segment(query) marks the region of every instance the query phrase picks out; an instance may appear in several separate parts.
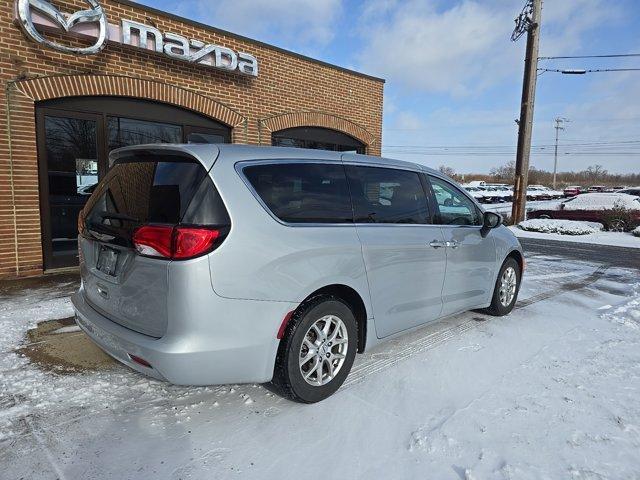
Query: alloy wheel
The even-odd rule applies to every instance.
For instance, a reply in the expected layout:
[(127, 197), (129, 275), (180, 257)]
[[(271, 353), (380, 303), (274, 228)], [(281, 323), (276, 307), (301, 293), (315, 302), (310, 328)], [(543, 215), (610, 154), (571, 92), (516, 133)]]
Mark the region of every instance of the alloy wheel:
[(348, 335), (346, 326), (340, 318), (334, 315), (325, 315), (314, 322), (305, 334), (299, 353), (299, 365), (300, 371), (305, 381), (312, 386), (324, 386), (333, 380), (344, 364), (348, 347)]
[(505, 307), (509, 306), (513, 300), (515, 296), (517, 284), (517, 277), (516, 272), (514, 268), (510, 266), (504, 270), (500, 281), (499, 296), (500, 303)]

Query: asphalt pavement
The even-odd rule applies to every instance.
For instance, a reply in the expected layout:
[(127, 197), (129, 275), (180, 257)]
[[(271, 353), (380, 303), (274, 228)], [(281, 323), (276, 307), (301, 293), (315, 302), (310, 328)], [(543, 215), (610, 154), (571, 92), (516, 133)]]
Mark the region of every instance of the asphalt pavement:
[(640, 249), (614, 246), (580, 243), (574, 243), (544, 239), (524, 238), (518, 238), (524, 250), (525, 254), (558, 256), (573, 259), (599, 263), (610, 266), (633, 268), (640, 269)]

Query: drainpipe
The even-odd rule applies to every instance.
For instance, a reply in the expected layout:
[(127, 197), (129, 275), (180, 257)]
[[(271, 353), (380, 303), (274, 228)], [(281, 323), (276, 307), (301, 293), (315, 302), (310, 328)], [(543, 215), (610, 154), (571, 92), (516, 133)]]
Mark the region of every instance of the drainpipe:
[(15, 82), (8, 80), (6, 86), (5, 92), (6, 98), (6, 122), (9, 158), (9, 175), (11, 194), (11, 198), (13, 213), (14, 241), (15, 263), (15, 272), (17, 277), (19, 274), (19, 265), (17, 225), (17, 213), (15, 201), (15, 190), (13, 170), (13, 159), (11, 117), (11, 102), (10, 98), (11, 92), (11, 88)]

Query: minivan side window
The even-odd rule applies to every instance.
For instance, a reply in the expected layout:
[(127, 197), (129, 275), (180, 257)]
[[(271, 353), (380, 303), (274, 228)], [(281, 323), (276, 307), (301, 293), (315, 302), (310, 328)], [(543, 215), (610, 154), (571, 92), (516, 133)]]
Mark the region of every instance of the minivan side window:
[(352, 195), (355, 221), (359, 223), (416, 224), (426, 224), (430, 222), (427, 199), (420, 177), (419, 173), (400, 169), (362, 166), (346, 166), (347, 174)]
[(283, 221), (291, 223), (353, 223), (353, 218), (346, 176), (342, 165), (322, 163), (299, 163), (260, 164), (244, 167), (243, 173), (261, 199), (276, 217)]
[(436, 223), (448, 225), (481, 225), (481, 217), (477, 207), (466, 195), (453, 185), (445, 181), (429, 175), (429, 178), (437, 206), (438, 210), (436, 217)]

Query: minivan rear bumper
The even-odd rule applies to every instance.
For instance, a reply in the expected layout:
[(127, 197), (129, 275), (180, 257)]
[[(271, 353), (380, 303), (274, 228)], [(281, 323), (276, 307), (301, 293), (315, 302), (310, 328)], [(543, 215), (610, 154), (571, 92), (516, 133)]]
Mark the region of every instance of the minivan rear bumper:
[[(181, 332), (179, 328), (170, 330), (160, 339), (141, 334), (117, 324), (94, 309), (86, 302), (83, 286), (71, 299), (76, 315), (76, 323), (100, 348), (120, 362), (143, 374), (178, 385), (207, 385), (237, 383), (263, 383), (271, 380), (279, 341), (276, 337), (281, 323), (287, 312), (296, 307), (287, 302), (270, 302), (216, 298), (215, 314), (199, 322), (207, 327), (197, 332)], [(131, 356), (141, 357), (152, 366), (147, 367), (133, 361)]]

